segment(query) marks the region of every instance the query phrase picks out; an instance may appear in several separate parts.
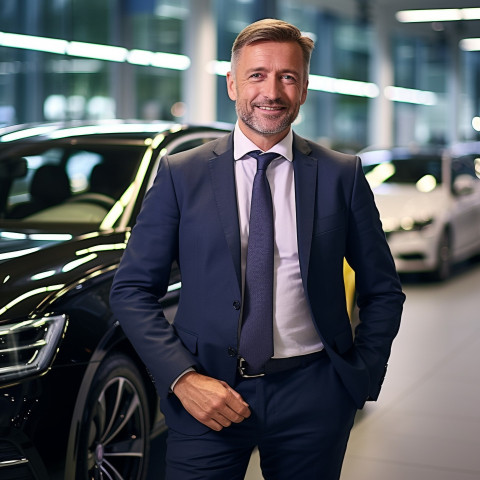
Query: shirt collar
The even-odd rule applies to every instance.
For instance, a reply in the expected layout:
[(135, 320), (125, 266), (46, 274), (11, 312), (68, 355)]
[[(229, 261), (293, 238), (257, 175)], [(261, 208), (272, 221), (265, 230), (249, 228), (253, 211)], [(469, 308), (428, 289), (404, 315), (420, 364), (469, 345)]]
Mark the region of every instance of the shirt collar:
[[(243, 159), (250, 151), (259, 149), (251, 140), (247, 138), (241, 130), (237, 122), (234, 129), (234, 159), (237, 160)], [(267, 151), (277, 153), (285, 158), (289, 161), (293, 161), (293, 133), (290, 127), (288, 134), (278, 143)]]

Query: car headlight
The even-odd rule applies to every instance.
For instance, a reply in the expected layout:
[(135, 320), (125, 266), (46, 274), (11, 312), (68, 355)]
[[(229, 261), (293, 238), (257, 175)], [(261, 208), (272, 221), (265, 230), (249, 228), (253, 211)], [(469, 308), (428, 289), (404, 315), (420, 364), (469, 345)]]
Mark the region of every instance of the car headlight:
[(429, 226), (433, 223), (433, 218), (416, 219), (411, 217), (404, 217), (399, 219), (397, 218), (391, 219), (393, 218), (382, 219), (382, 224), (383, 228), (386, 233), (403, 232), (416, 231), (420, 231)]
[(41, 318), (0, 325), (0, 380), (2, 384), (17, 381), (21, 378), (32, 375), (42, 373), (49, 368), (54, 358), (67, 323), (66, 315), (56, 315)]

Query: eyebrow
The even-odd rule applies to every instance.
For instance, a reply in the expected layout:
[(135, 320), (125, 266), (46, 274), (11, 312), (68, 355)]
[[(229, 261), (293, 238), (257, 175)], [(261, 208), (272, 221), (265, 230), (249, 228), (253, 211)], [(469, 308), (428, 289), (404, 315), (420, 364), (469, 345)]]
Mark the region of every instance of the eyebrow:
[[(246, 70), (246, 74), (248, 74), (258, 72), (267, 72), (270, 70), (264, 67), (253, 67)], [(274, 73), (287, 74), (292, 74), (299, 75), (302, 73), (293, 69), (283, 69), (279, 71)]]

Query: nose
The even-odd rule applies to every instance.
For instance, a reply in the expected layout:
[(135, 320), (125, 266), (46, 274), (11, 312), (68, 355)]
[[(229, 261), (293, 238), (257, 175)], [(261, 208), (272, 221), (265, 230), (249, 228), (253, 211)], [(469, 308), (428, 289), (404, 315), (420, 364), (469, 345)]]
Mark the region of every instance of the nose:
[(280, 79), (275, 76), (269, 76), (264, 84), (264, 95), (271, 100), (275, 100), (281, 97), (281, 83)]

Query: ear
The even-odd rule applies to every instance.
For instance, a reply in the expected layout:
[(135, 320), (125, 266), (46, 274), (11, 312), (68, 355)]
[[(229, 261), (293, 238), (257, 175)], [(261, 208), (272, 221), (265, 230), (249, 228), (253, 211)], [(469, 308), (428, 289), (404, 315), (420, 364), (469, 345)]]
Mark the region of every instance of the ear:
[(308, 90), (308, 86), (309, 82), (308, 79), (307, 79), (304, 84), (303, 91), (301, 96), (300, 105), (302, 105), (305, 103), (307, 96)]
[(235, 82), (234, 77), (231, 71), (228, 71), (226, 76), (227, 88), (229, 98), (234, 102), (237, 98), (236, 93)]

